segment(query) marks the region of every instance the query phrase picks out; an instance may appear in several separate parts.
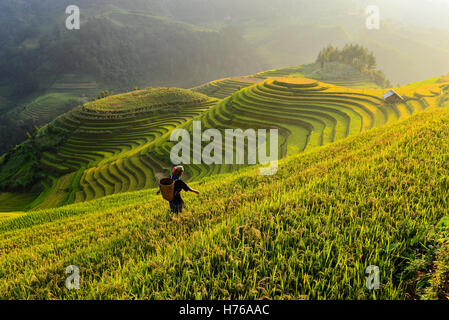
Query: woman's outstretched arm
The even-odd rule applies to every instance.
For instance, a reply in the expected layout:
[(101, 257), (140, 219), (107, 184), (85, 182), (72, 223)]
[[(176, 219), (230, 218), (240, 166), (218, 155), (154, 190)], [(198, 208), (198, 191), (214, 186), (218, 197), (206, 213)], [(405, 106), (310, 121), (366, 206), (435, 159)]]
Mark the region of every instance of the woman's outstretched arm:
[(195, 193), (195, 194), (199, 194), (200, 192), (197, 190), (190, 188), (190, 190), (188, 191)]

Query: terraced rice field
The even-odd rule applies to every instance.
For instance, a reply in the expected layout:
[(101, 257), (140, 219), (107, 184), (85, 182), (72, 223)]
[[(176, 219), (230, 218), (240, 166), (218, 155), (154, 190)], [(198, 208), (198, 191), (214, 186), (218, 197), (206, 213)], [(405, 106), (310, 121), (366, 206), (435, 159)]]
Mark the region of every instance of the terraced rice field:
[[(374, 89), (357, 90), (339, 87), (309, 79), (291, 78), (271, 78), (238, 91), (198, 118), (202, 124), (202, 129), (219, 129), (224, 137), (226, 128), (257, 129), (278, 128), (280, 133), (280, 154), (284, 157), (316, 147), (328, 144), (343, 138), (354, 135), (366, 130), (399, 120), (404, 119), (415, 113), (426, 109), (432, 106), (442, 106), (444, 86), (434, 85), (421, 88), (410, 88), (400, 92), (406, 100), (402, 104), (386, 104), (382, 97), (386, 90)], [(189, 164), (186, 169), (189, 177), (196, 180), (219, 173), (231, 172), (240, 169), (243, 165)], [(171, 148), (174, 144), (166, 140), (154, 145), (146, 152), (156, 158), (162, 163), (169, 163), (169, 155)], [(183, 126), (192, 133), (191, 123)], [(422, 92), (422, 96), (417, 96), (414, 92)]]
[(24, 116), (40, 122), (50, 121), (60, 114), (67, 112), (70, 107), (74, 107), (76, 103), (81, 104), (86, 101), (86, 99), (67, 93), (50, 93), (39, 97), (27, 105), (22, 112)]
[(382, 90), (355, 90), (338, 87), (312, 80), (289, 78), (278, 79), (270, 79), (252, 86), (235, 94), (207, 113), (206, 122), (226, 124), (240, 122), (250, 126), (276, 126), (284, 133), (290, 149), (295, 148), (294, 152), (303, 151), (309, 148), (323, 145), (337, 140), (386, 123), (407, 117), (432, 105), (436, 105), (443, 90), (437, 86), (423, 88), (423, 95), (419, 97), (403, 95), (407, 101), (402, 104), (394, 105), (385, 104), (382, 98)]
[[(114, 194), (154, 187), (159, 179), (167, 175), (171, 166), (170, 153), (175, 143), (170, 141), (170, 134), (174, 128), (184, 128), (192, 133), (193, 120), (201, 121), (203, 131), (207, 129), (218, 129), (225, 137), (225, 129), (264, 129), (277, 128), (279, 132), (279, 153), (281, 157), (289, 156), (354, 135), (366, 130), (409, 117), (415, 113), (433, 107), (443, 107), (449, 104), (447, 83), (435, 83), (422, 86), (407, 86), (396, 89), (406, 99), (401, 104), (386, 104), (382, 97), (386, 90), (374, 89), (349, 89), (310, 79), (290, 77), (261, 79), (252, 77), (220, 80), (215, 85), (220, 89), (213, 91), (210, 85), (196, 88), (196, 92), (180, 89), (159, 89), (141, 90), (113, 96), (83, 105), (56, 119), (51, 125), (68, 133), (68, 138), (55, 150), (48, 150), (41, 155), (40, 163), (48, 174), (48, 180), (41, 182), (45, 190), (38, 196), (30, 197), (27, 208), (43, 209), (71, 203), (91, 200)], [(186, 178), (197, 181), (216, 174), (234, 172), (246, 166), (245, 164), (202, 164), (186, 165)], [(22, 211), (23, 205), (15, 207), (16, 198), (11, 198), (12, 205), (7, 207), (8, 211)], [(206, 92), (215, 99), (197, 92)], [(226, 98), (218, 100), (228, 94)]]
[(265, 79), (283, 77), (301, 77), (308, 78), (343, 87), (354, 88), (378, 88), (367, 75), (363, 74), (353, 67), (339, 63), (328, 63), (323, 69), (316, 63), (314, 64), (288, 67), (261, 72), (254, 75), (256, 77)]
[(199, 92), (218, 99), (223, 99), (228, 97), (234, 93), (255, 83), (261, 80), (255, 77), (243, 77), (239, 78), (230, 78), (213, 81), (204, 85), (191, 89), (196, 92)]
[(96, 97), (101, 90), (99, 84), (88, 79), (84, 76), (73, 75), (65, 75), (53, 83), (53, 85), (47, 90), (46, 94), (40, 96), (26, 105), (22, 113), (23, 116), (30, 118), (41, 123), (45, 123), (49, 122), (58, 116), (68, 111), (78, 104), (82, 104), (88, 101), (89, 98)]
[(101, 90), (99, 84), (88, 78), (83, 75), (77, 75), (67, 74), (60, 78), (53, 84), (49, 90), (49, 92), (54, 93), (61, 93), (81, 96), (82, 95), (93, 96), (97, 94)]
[(367, 76), (359, 75), (355, 75), (351, 77), (350, 76), (350, 80), (344, 78), (328, 80), (327, 83), (328, 83), (343, 87), (356, 88), (363, 88), (368, 86), (377, 87), (376, 85), (372, 84), (370, 80)]
[(71, 133), (68, 138), (56, 151), (49, 151), (42, 154), (41, 163), (50, 174), (46, 187), (47, 194), (35, 208), (44, 208), (67, 202), (92, 200), (107, 195), (153, 187), (157, 182), (156, 177), (163, 170), (160, 165), (149, 157), (140, 154), (143, 149), (181, 124), (195, 117), (215, 104), (216, 100), (200, 94), (188, 94), (180, 89), (163, 89), (149, 91), (143, 90), (99, 100), (80, 107), (57, 119), (52, 125)]
[[(61, 144), (43, 153), (39, 161), (47, 173), (42, 192), (0, 193), (0, 215), (0, 291), (5, 299), (314, 299), (388, 299), (447, 298), (448, 206), (448, 161), (449, 97), (449, 82), (433, 81), (417, 83), (395, 89), (405, 100), (400, 104), (387, 104), (381, 97), (387, 90), (346, 88), (312, 79), (293, 77), (289, 72), (268, 71), (264, 81), (249, 77), (226, 79), (190, 90), (176, 89), (140, 90), (87, 103), (65, 114), (37, 132), (48, 135), (67, 133)], [(192, 133), (193, 121), (201, 121), (202, 130), (213, 128), (224, 134), (225, 129), (279, 129), (279, 148), (282, 158), (277, 175), (260, 176), (258, 170), (242, 164), (191, 164), (186, 166), (189, 184), (202, 191), (199, 195), (186, 194), (187, 211), (175, 216), (169, 214), (166, 202), (152, 189), (157, 179), (168, 174), (171, 146), (170, 133), (180, 127)], [(380, 266), (382, 289), (371, 291), (365, 288), (365, 268), (370, 265)], [(79, 265), (82, 274), (80, 290), (64, 290), (67, 265)], [(358, 83), (364, 79), (352, 78), (345, 85)], [(17, 173), (33, 167), (29, 161)], [(0, 156), (0, 166), (8, 161), (6, 156)]]
[(302, 66), (293, 66), (289, 67), (276, 69), (266, 71), (255, 74), (256, 77), (267, 79), (269, 78), (286, 77), (295, 74), (300, 74), (302, 71)]
[[(23, 216), (0, 222), (0, 290), (3, 299), (130, 299), (203, 299), (207, 300), (318, 299), (447, 299), (447, 255), (438, 253), (449, 245), (443, 222), (447, 221), (449, 200), (447, 190), (449, 171), (447, 164), (449, 145), (449, 110), (440, 108), (425, 111), (402, 122), (371, 130), (327, 146), (309, 151), (280, 161), (278, 174), (271, 176), (259, 176), (257, 168), (206, 179), (191, 186), (202, 191), (199, 196), (187, 194), (185, 198), (188, 209), (177, 215), (170, 214), (165, 200), (156, 195), (155, 189), (116, 195), (84, 203), (29, 213)], [(67, 278), (66, 269), (70, 264), (80, 267), (80, 290), (67, 290), (64, 285)], [(379, 290), (367, 290), (365, 269), (370, 265), (378, 265), (381, 279)], [(421, 258), (429, 258), (430, 265), (423, 270)]]

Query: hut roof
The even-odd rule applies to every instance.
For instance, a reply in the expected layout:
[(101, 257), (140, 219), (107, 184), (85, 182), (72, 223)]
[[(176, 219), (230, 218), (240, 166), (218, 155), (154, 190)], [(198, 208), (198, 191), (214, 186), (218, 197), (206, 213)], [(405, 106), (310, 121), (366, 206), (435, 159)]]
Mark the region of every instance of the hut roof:
[(398, 94), (395, 90), (391, 90), (389, 91), (382, 96), (384, 97), (382, 98), (387, 99), (391, 97), (395, 96), (403, 100), (402, 96)]

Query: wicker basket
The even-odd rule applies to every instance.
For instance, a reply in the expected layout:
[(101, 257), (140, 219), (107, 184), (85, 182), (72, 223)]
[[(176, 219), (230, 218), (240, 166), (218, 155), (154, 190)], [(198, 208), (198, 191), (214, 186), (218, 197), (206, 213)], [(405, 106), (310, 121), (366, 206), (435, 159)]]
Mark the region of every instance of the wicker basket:
[(164, 199), (168, 201), (172, 201), (174, 198), (174, 186), (175, 184), (173, 179), (169, 178), (164, 178), (159, 181), (159, 185), (161, 193)]

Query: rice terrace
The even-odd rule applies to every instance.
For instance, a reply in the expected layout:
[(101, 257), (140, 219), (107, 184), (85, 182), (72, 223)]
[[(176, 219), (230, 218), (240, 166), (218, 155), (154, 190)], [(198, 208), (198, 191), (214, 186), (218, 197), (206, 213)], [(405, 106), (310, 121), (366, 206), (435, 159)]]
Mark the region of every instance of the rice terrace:
[[(11, 114), (36, 124), (24, 140), (0, 155), (0, 299), (26, 299), (49, 300), (69, 299), (208, 300), (448, 300), (449, 290), (449, 76), (440, 76), (394, 86), (379, 69), (374, 54), (362, 45), (322, 46), (314, 62), (269, 69), (243, 75), (238, 73), (189, 86), (136, 87), (115, 93), (108, 91), (105, 78), (69, 74), (49, 80), (48, 90), (22, 101), (21, 110)], [(183, 206), (177, 214), (159, 184), (162, 179), (171, 177), (175, 189), (181, 176), (186, 183)], [(198, 26), (155, 18), (154, 25), (207, 33)], [(110, 15), (122, 23), (131, 21), (112, 6)], [(240, 39), (258, 39), (263, 32), (253, 31)], [(262, 174), (274, 160), (277, 169), (268, 174)], [(70, 285), (67, 278), (76, 270), (77, 280)], [(168, 81), (168, 72), (157, 81)], [(259, 53), (269, 55), (267, 45)], [(3, 87), (0, 80), (0, 105)]]

